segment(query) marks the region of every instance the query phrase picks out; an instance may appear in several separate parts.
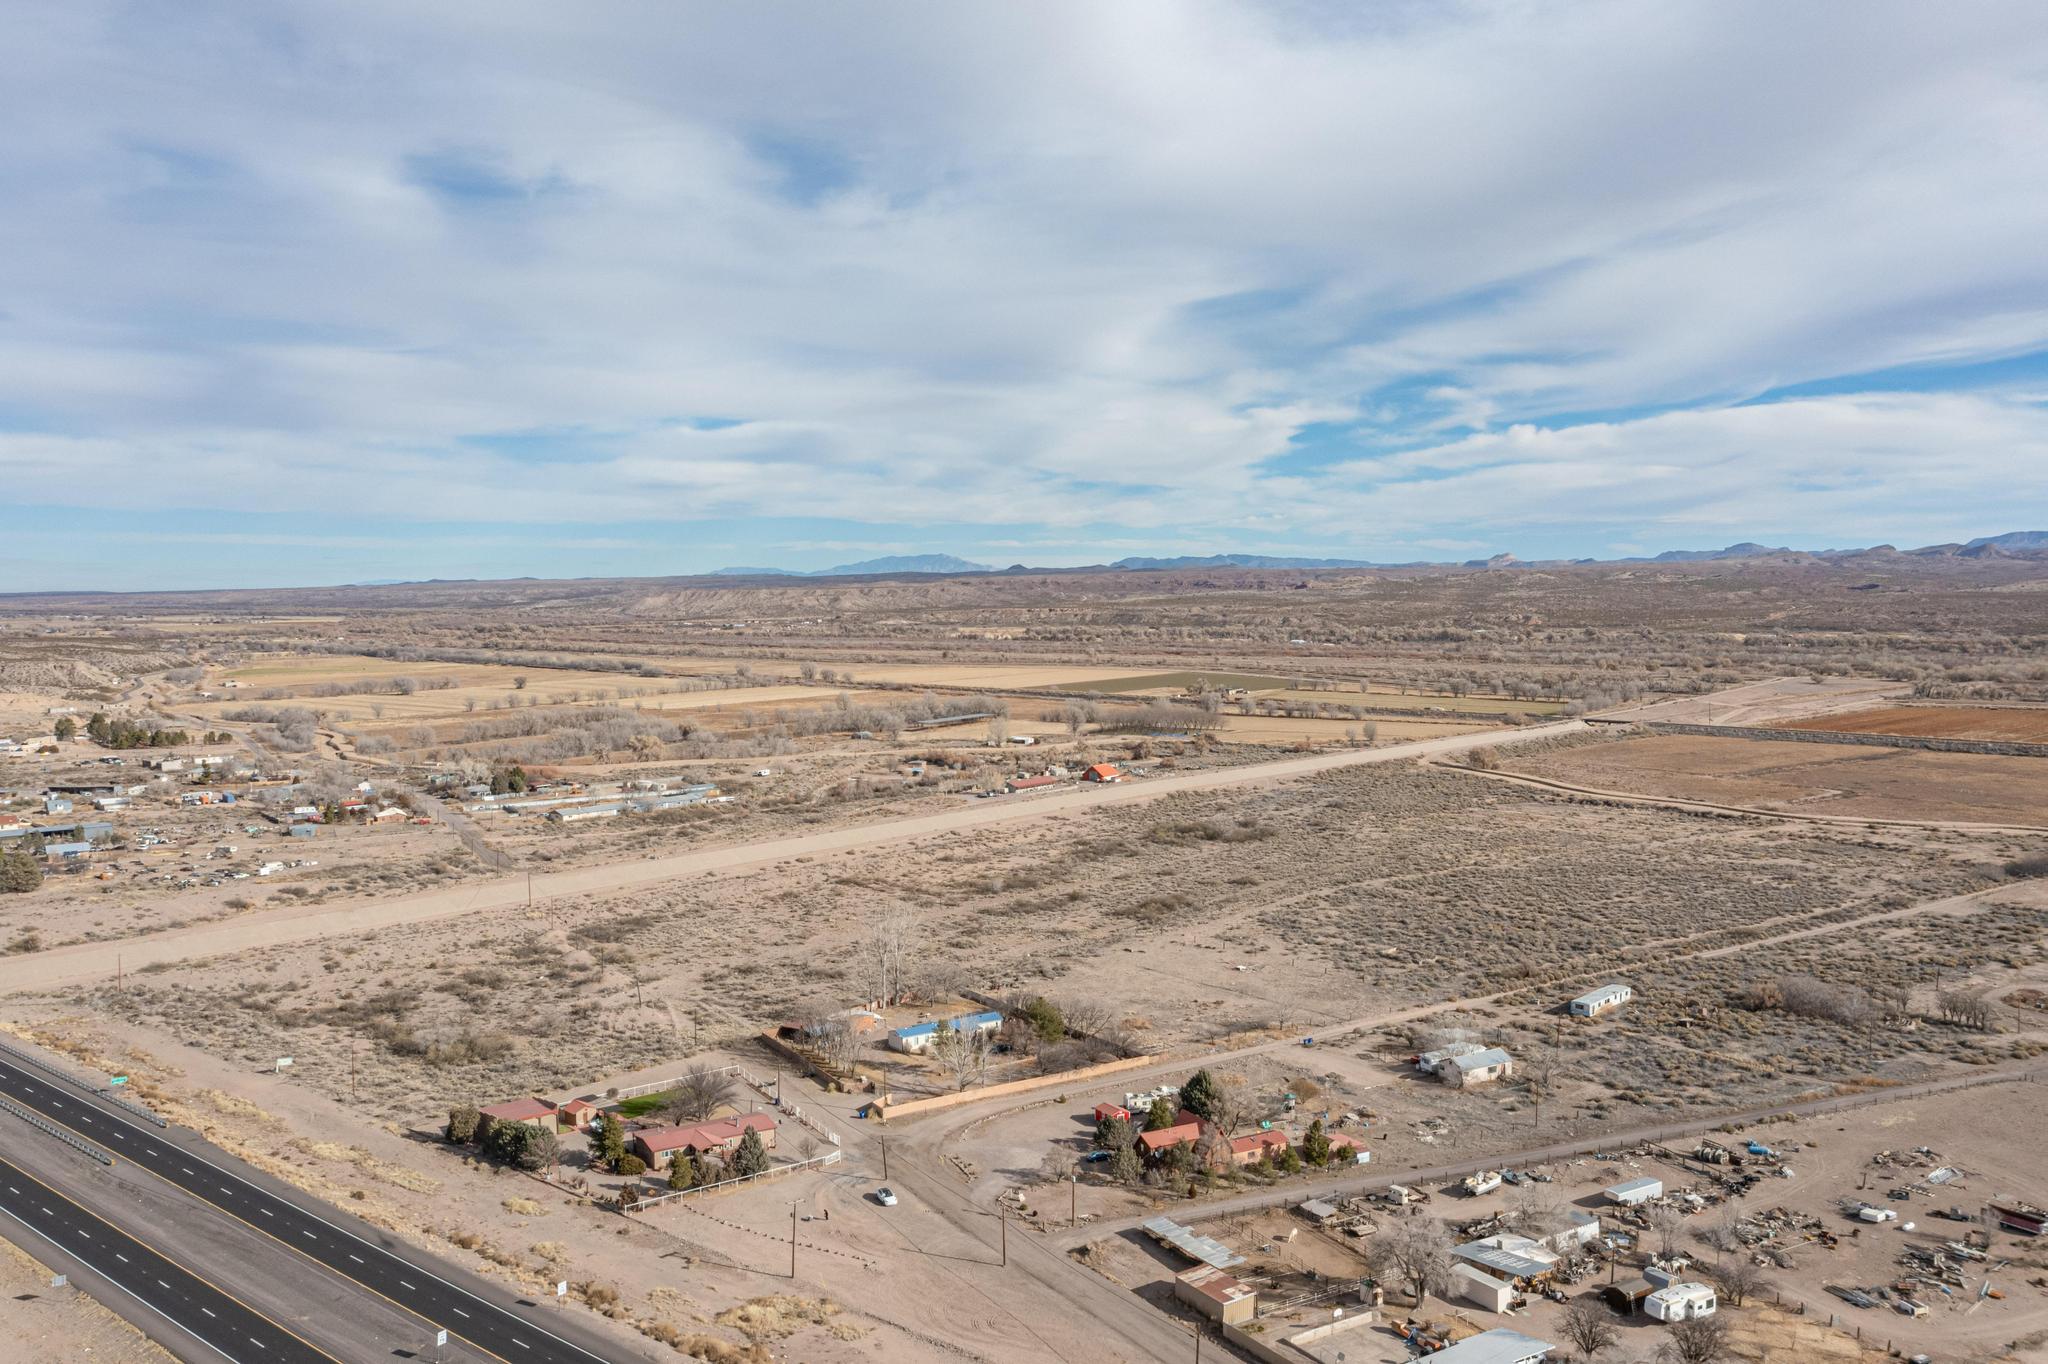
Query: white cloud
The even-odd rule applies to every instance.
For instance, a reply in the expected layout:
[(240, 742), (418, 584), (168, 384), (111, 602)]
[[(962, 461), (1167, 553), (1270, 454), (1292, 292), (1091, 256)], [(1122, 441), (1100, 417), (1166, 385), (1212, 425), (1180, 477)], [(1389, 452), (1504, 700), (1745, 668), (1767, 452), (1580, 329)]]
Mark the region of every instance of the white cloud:
[[(39, 501), (410, 518), (599, 522), (760, 515), (1128, 527), (1142, 547), (1224, 533), (1455, 542), (1524, 525), (1620, 527), (1626, 537), (1761, 523), (1846, 538), (1933, 523), (1974, 532), (2044, 513), (2040, 407), (1995, 393), (1720, 406), (1774, 387), (1916, 361), (1972, 361), (2048, 347), (2048, 32), (2032, 6), (1524, 3), (1378, 9), (1221, 3), (646, 8), (505, 3), (475, 13), (392, 3), (266, 13), (203, 4), (171, 13), (82, 0), (15, 36), (0, 147), (0, 470)], [(1303, 427), (1369, 413), (1420, 451), (1322, 468), (1272, 465)], [(1545, 430), (1511, 424), (1578, 412), (1675, 405), (1677, 413)], [(469, 438), (539, 430), (594, 433), (514, 456)]]

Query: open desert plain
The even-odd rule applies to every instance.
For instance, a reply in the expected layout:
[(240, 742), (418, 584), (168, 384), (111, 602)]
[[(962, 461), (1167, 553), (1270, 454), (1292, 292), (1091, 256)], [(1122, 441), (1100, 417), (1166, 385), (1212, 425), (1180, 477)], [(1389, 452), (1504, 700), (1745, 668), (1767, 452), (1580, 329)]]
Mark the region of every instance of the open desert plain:
[(1144, 0), (0, 3), (0, 1364), (2048, 1364), (2048, 5), (2041, 0)]
[[(2029, 1355), (2048, 1340), (2048, 1262), (2025, 1226), (2048, 1198), (2048, 755), (2028, 717), (2048, 709), (2047, 562), (1931, 556), (1886, 570), (1884, 594), (1855, 591), (1869, 565), (1782, 555), (1703, 565), (1346, 571), (1121, 572), (818, 583), (617, 580), (560, 606), (543, 583), (8, 600), (0, 632), (9, 862), (38, 872), (0, 902), (0, 984), (11, 1100), (127, 1164), (125, 1144), (175, 1135), (436, 1273), (466, 1274), (511, 1317), (601, 1358), (1168, 1361), (1202, 1348), (1263, 1358), (1390, 1359), (1499, 1328), (1568, 1337), (1590, 1301), (1625, 1345), (1665, 1344), (1641, 1297), (1668, 1283), (1719, 1295), (1718, 1346), (1744, 1358)], [(468, 1322), (369, 1283), (387, 1319), (308, 1311), (304, 1339), (413, 1338)], [(201, 1206), (223, 1224), (211, 1271), (238, 1283), (231, 1228), (262, 1233), (242, 1254), (304, 1258), (266, 1210)], [(34, 1332), (50, 1311), (32, 1294), (2, 1310)]]

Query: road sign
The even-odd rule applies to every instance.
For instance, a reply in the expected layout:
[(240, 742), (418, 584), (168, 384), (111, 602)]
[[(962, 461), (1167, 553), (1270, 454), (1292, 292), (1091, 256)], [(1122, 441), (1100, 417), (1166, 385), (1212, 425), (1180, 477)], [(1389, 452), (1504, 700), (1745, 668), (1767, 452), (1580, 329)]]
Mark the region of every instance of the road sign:
[(435, 1344), (437, 1349), (443, 1348), (447, 1345), (448, 1339), (448, 1331), (445, 1329), (440, 1329), (437, 1333)]
[(126, 1075), (117, 1075), (111, 1077), (109, 1083), (113, 1086), (119, 1086), (126, 1085), (130, 1078)]
[(568, 1290), (568, 1281), (558, 1281), (555, 1287), (555, 1295), (558, 1297), (565, 1297)]
[(68, 1275), (59, 1273), (53, 1276), (51, 1283), (52, 1288), (62, 1288), (68, 1284)]
[(294, 1058), (286, 1056), (277, 1058), (274, 1067), (275, 1072), (280, 1072), (285, 1068), (292, 1066)]

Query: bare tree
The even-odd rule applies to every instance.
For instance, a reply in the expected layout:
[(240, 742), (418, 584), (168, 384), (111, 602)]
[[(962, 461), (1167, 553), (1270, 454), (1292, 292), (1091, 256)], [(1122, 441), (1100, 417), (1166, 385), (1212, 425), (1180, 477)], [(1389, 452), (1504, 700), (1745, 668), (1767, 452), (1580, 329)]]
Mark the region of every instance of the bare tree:
[(1674, 1364), (1712, 1364), (1723, 1357), (1727, 1350), (1729, 1329), (1728, 1319), (1718, 1313), (1671, 1323), (1660, 1355)]
[(665, 1108), (665, 1114), (675, 1121), (701, 1121), (709, 1118), (722, 1105), (729, 1101), (734, 1090), (734, 1082), (730, 1073), (707, 1065), (700, 1065), (686, 1072), (670, 1091), (670, 1099)]
[(993, 1055), (995, 1040), (993, 1034), (978, 1028), (957, 1029), (942, 1023), (937, 1030), (927, 1054), (936, 1062), (952, 1081), (956, 1090), (964, 1090), (979, 1084), (984, 1080)]
[(1586, 1361), (1601, 1350), (1615, 1343), (1618, 1336), (1613, 1312), (1592, 1293), (1571, 1300), (1563, 1314), (1560, 1328), (1580, 1360)]
[(869, 926), (857, 949), (859, 967), (871, 998), (882, 1008), (899, 1002), (907, 989), (914, 936), (910, 918), (899, 911), (892, 911)]
[(1741, 1307), (1747, 1299), (1760, 1293), (1765, 1285), (1765, 1278), (1761, 1269), (1744, 1256), (1727, 1260), (1710, 1271), (1721, 1300), (1730, 1306)]
[(1655, 1204), (1645, 1207), (1644, 1214), (1650, 1230), (1656, 1235), (1659, 1256), (1668, 1256), (1684, 1219), (1682, 1213), (1675, 1207), (1669, 1204)]
[(1001, 746), (1007, 743), (1010, 737), (1010, 722), (1007, 716), (998, 715), (990, 718), (987, 725), (987, 737), (991, 746)]
[(1429, 1218), (1415, 1218), (1393, 1224), (1367, 1241), (1367, 1251), (1380, 1277), (1391, 1277), (1407, 1283), (1417, 1308), (1430, 1293), (1443, 1294), (1450, 1288), (1452, 1240), (1444, 1224)]

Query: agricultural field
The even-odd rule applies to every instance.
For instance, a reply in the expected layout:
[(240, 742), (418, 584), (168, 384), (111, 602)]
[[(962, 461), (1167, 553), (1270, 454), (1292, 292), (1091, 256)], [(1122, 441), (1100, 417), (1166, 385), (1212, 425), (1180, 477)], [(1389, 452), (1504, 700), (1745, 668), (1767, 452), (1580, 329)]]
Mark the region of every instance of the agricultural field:
[(1807, 813), (1888, 819), (2048, 825), (2048, 759), (1797, 742), (1655, 734), (1590, 744), (1532, 756), (1510, 755), (1505, 769), (1601, 790)]
[(2048, 743), (2048, 707), (1958, 707), (1929, 705), (1888, 707), (1827, 716), (1796, 726), (1826, 731), (2036, 743)]

